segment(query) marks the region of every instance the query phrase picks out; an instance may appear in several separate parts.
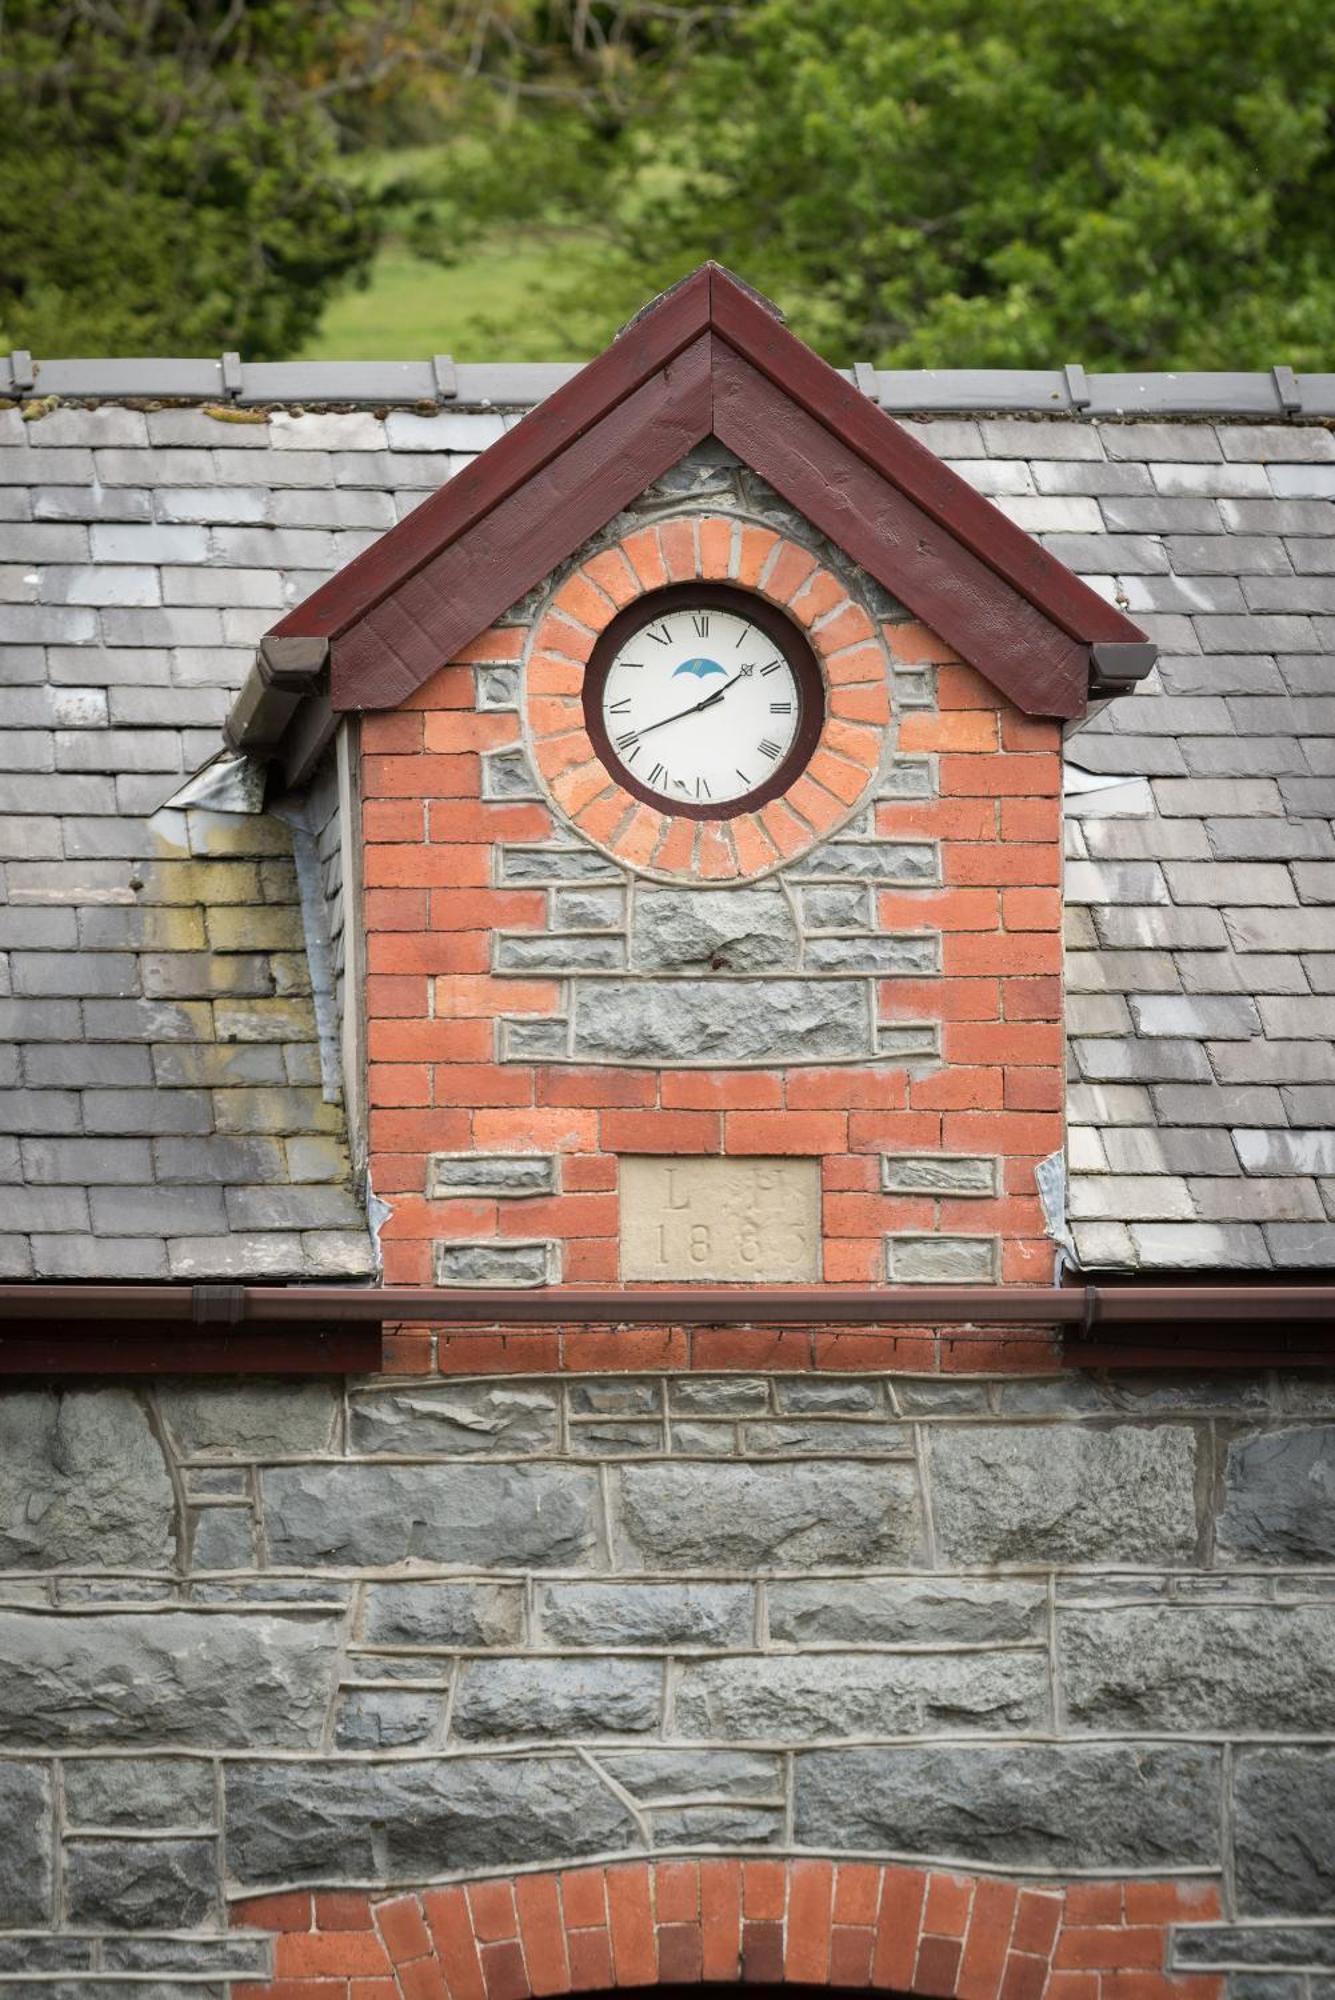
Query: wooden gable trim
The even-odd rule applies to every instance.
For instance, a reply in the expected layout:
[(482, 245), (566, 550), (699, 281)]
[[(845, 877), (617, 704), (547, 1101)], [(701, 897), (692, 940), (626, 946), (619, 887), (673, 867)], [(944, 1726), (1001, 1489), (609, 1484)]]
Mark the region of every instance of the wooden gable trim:
[(786, 330), (766, 304), (720, 267), (706, 265), (655, 303), (603, 353), (450, 483), (277, 624), (273, 636), (329, 639), (335, 709), (385, 708), (402, 700), (702, 438), (715, 434), (1026, 712), (1066, 717), (1083, 714), (1089, 695), (1091, 646), (1143, 644), (1139, 630)]

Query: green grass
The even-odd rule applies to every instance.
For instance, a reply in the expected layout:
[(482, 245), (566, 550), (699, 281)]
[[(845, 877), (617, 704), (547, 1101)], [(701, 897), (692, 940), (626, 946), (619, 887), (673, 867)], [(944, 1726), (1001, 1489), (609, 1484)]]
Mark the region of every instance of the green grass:
[(517, 234), (499, 237), (477, 253), (447, 268), (419, 258), (393, 239), (377, 257), (368, 288), (341, 295), (329, 306), (317, 335), (304, 348), (302, 358), (320, 360), (404, 360), (444, 353), (462, 361), (539, 361), (585, 359), (594, 351), (588, 334), (581, 340), (565, 329), (555, 311), (538, 296), (585, 244)]

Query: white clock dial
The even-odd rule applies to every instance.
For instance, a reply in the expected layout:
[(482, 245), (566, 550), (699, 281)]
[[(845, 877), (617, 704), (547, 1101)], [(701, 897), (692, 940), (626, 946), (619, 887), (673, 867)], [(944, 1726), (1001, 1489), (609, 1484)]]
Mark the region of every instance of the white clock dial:
[(601, 713), (609, 747), (627, 772), (671, 811), (673, 805), (709, 808), (745, 797), (768, 785), (792, 749), (801, 718), (801, 691), (792, 667), (772, 637), (738, 610), (687, 606), (664, 611), (631, 633), (610, 662), (601, 691)]

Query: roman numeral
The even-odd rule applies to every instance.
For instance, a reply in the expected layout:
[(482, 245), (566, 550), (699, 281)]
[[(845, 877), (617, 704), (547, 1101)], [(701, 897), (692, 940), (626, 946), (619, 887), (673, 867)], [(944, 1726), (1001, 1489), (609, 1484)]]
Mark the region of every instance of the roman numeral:
[(775, 659), (760, 668), (762, 676), (766, 676), (780, 669), (784, 662), (779, 659)]
[(651, 785), (657, 786), (663, 780), (667, 779), (666, 767), (660, 763), (655, 763), (648, 776), (647, 782)]
[(639, 731), (631, 730), (615, 739), (616, 747), (621, 751), (639, 743)]
[(771, 702), (769, 712), (773, 715), (791, 715), (793, 706), (791, 700), (781, 702)]
[(650, 627), (647, 631), (647, 636), (655, 642), (665, 646), (671, 643), (669, 635), (665, 626), (661, 631), (656, 631)]
[(697, 799), (709, 800), (712, 796), (707, 782), (701, 777), (696, 777), (695, 794)]
[(631, 706), (630, 698), (622, 698), (609, 704), (608, 713), (618, 714), (628, 712)]
[(618, 664), (625, 669), (639, 671), (643, 669), (645, 663), (622, 659)]
[(751, 781), (748, 774), (741, 770), (740, 767), (734, 767), (737, 775), (745, 786), (749, 789), (751, 785)]
[(772, 760), (778, 757), (781, 747), (766, 740), (762, 740), (758, 746), (760, 752)]
[(703, 638), (709, 636), (710, 626), (710, 619), (707, 613), (698, 613), (693, 615), (692, 623), (697, 636)]

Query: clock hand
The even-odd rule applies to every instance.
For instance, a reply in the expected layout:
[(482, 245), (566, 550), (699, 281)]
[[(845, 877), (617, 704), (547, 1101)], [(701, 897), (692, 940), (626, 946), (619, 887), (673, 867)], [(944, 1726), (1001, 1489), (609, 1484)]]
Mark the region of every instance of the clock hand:
[(647, 725), (635, 733), (640, 737), (679, 719), (700, 712), (721, 700), (731, 686), (745, 676), (740, 673), (735, 675), (720, 688), (686, 709)]

